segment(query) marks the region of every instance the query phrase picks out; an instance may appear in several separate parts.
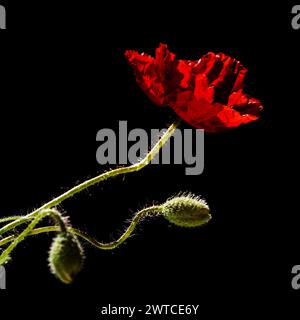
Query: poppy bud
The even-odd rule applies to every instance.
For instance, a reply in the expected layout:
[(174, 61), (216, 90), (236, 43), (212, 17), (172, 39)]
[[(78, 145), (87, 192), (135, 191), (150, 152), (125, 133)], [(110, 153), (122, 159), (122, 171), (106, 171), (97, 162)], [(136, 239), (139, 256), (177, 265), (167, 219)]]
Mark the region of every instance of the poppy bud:
[(206, 202), (198, 197), (191, 195), (183, 195), (181, 196), (175, 197), (169, 200), (162, 205), (162, 212), (164, 216), (169, 222), (173, 223), (178, 226), (185, 227), (197, 227), (205, 224), (211, 219), (210, 210)]
[(60, 280), (64, 283), (69, 284), (73, 281), (75, 276), (80, 272), (83, 266), (84, 256), (83, 249), (77, 238), (73, 234), (66, 232), (62, 232), (54, 238), (51, 246), (49, 254), (49, 264), (51, 272)]

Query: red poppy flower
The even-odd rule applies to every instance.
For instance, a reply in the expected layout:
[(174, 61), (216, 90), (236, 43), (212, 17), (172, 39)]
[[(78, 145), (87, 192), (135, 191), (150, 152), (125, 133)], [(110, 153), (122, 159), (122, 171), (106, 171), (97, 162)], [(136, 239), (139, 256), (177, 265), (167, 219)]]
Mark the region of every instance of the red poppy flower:
[(242, 92), (244, 79), (247, 69), (238, 61), (222, 53), (216, 54), (210, 52), (197, 61), (193, 60), (180, 60), (176, 59), (174, 54), (169, 51), (166, 45), (162, 44), (156, 50), (155, 58), (143, 53), (141, 54), (135, 51), (127, 50), (125, 55), (130, 65), (134, 68), (137, 83), (154, 103), (160, 106), (164, 106), (168, 105), (184, 120), (191, 125), (197, 128), (202, 128), (210, 132), (216, 132), (235, 127), (258, 119), (262, 107), (261, 102)]

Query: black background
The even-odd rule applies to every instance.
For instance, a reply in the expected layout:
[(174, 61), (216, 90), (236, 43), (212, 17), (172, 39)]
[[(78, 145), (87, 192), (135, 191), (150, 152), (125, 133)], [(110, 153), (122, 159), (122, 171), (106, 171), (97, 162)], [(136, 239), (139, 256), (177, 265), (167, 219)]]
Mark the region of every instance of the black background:
[[(137, 210), (144, 206), (162, 202), (179, 191), (189, 191), (203, 196), (211, 206), (213, 220), (202, 229), (186, 230), (173, 227), (162, 219), (144, 222), (135, 236), (114, 252), (103, 252), (85, 245), (87, 259), (85, 268), (71, 286), (62, 285), (48, 272), (47, 253), (53, 235), (44, 235), (24, 241), (13, 254), (13, 260), (7, 267), (6, 301), (37, 301), (56, 313), (56, 304), (64, 311), (85, 312), (85, 319), (95, 319), (98, 306), (107, 303), (130, 305), (152, 303), (195, 303), (211, 316), (219, 309), (224, 315), (241, 316), (245, 313), (269, 315), (285, 309), (285, 315), (296, 304), (300, 293), (291, 289), (291, 267), (299, 262), (298, 237), (299, 221), (297, 209), (298, 192), (297, 163), (298, 98), (300, 66), (299, 55), (300, 32), (291, 29), (291, 5), (285, 2), (267, 5), (223, 2), (209, 4), (203, 1), (178, 3), (101, 4), (96, 2), (26, 2), (18, 4), (7, 4), (7, 30), (0, 32), (1, 92), (1, 215), (24, 214), (78, 183), (109, 168), (97, 164), (95, 157), (97, 147), (96, 132), (103, 128), (118, 129), (118, 120), (127, 120), (129, 128), (165, 128), (175, 117), (174, 112), (155, 107), (140, 90), (124, 57), (125, 49), (135, 49), (153, 54), (160, 42), (167, 43), (171, 51), (177, 53), (178, 58), (197, 59), (208, 51), (222, 52), (238, 59), (249, 69), (246, 91), (263, 102), (265, 109), (259, 121), (224, 133), (205, 136), (205, 170), (201, 176), (186, 176), (182, 166), (174, 165), (151, 166), (138, 173), (120, 177), (92, 188), (63, 204), (62, 208), (74, 225), (104, 241), (115, 239), (124, 228), (125, 221)], [(24, 312), (30, 312), (32, 305), (28, 304)], [(290, 305), (282, 303), (285, 297)]]

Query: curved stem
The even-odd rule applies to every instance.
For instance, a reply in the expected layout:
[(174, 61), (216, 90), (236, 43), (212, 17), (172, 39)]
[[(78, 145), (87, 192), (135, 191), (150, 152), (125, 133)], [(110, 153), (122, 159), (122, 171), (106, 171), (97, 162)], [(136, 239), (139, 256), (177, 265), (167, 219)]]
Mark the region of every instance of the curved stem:
[[(77, 229), (71, 227), (67, 227), (66, 230), (78, 236), (89, 243), (95, 247), (99, 249), (106, 250), (112, 250), (118, 247), (130, 237), (137, 226), (142, 219), (148, 216), (161, 215), (161, 206), (151, 206), (140, 211), (135, 215), (129, 226), (121, 236), (117, 240), (107, 243), (102, 243), (85, 233)], [(60, 226), (46, 226), (48, 227), (43, 227), (32, 230), (26, 235), (31, 236), (39, 234), (53, 232), (57, 232), (61, 231)], [(12, 236), (8, 236), (0, 241), (0, 247), (14, 240), (18, 237)]]
[(145, 157), (139, 162), (135, 164), (125, 167), (118, 168), (104, 173), (91, 179), (87, 180), (64, 193), (45, 204), (38, 209), (34, 211), (27, 216), (35, 216), (39, 211), (47, 209), (54, 207), (58, 205), (65, 200), (86, 189), (100, 182), (119, 175), (137, 171), (139, 171), (150, 163), (168, 140), (173, 134), (175, 130), (178, 126), (181, 120), (179, 120), (173, 123), (159, 140)]
[(67, 227), (66, 223), (61, 215), (58, 210), (54, 209), (52, 209), (50, 213), (50, 214), (53, 219), (58, 225), (59, 228), (61, 232), (65, 232), (67, 231)]
[(161, 206), (153, 206), (144, 209), (138, 212), (134, 217), (131, 222), (129, 226), (121, 236), (116, 240), (109, 243), (103, 244), (100, 243), (96, 241), (94, 243), (93, 238), (89, 237), (90, 236), (83, 238), (95, 246), (102, 249), (107, 250), (111, 250), (116, 248), (119, 246), (129, 238), (141, 220), (145, 217), (150, 216), (157, 215), (161, 214)]
[(19, 219), (11, 223), (0, 229), (0, 235), (22, 224), (35, 217), (42, 211), (57, 206), (65, 200), (72, 197), (76, 194), (82, 191), (91, 186), (108, 179), (122, 174), (126, 174), (131, 172), (135, 172), (140, 170), (149, 164), (159, 152), (164, 145), (169, 139), (171, 137), (178, 126), (182, 120), (179, 119), (171, 125), (168, 129), (150, 151), (141, 161), (135, 164), (125, 167), (118, 168), (104, 173), (91, 179), (87, 180), (64, 193), (43, 205), (26, 216)]

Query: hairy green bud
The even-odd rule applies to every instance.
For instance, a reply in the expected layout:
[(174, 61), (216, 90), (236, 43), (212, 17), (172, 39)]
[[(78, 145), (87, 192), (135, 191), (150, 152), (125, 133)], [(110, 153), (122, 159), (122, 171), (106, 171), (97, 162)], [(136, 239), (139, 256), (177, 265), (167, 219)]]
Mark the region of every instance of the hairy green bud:
[(170, 222), (178, 226), (183, 227), (196, 227), (201, 226), (207, 223), (211, 219), (210, 210), (206, 202), (198, 197), (190, 194), (175, 197), (169, 200), (162, 205), (162, 212), (165, 218)]
[(51, 246), (49, 254), (49, 264), (51, 272), (60, 280), (64, 283), (69, 284), (73, 281), (75, 277), (81, 270), (83, 266), (84, 258), (84, 252), (82, 247), (76, 236), (68, 232), (60, 232), (54, 239)]

